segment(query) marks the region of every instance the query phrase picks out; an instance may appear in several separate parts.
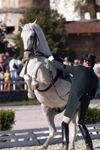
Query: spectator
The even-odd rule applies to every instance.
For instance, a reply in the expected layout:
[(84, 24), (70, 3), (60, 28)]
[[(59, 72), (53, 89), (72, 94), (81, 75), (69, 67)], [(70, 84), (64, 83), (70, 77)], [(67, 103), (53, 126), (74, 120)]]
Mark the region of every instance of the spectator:
[(18, 67), (17, 71), (18, 75), (19, 75), (23, 67), (23, 64), (20, 57), (18, 57), (17, 60)]
[(0, 73), (0, 81), (4, 81), (4, 72), (3, 69)]
[[(4, 72), (5, 71), (1, 70), (0, 75), (0, 82), (3, 81), (4, 81)], [(4, 84), (2, 84), (3, 89), (2, 90), (4, 89)]]
[[(98, 67), (97, 66), (96, 73), (97, 77), (100, 78), (100, 68)], [(96, 93), (96, 98), (99, 98), (99, 85)]]
[(3, 69), (4, 72), (4, 68), (1, 62), (0, 65), (0, 73)]
[[(9, 82), (10, 80), (10, 74), (8, 69), (6, 69), (6, 72), (4, 74), (4, 80), (5, 82)], [(4, 90), (10, 90), (10, 83), (5, 83), (4, 86)]]
[(65, 65), (69, 65), (68, 57), (65, 57), (64, 59), (64, 63)]
[(0, 54), (2, 55), (2, 60), (3, 58), (2, 65), (5, 73), (6, 61), (6, 57), (4, 53)]
[(1, 53), (0, 55), (0, 64), (4, 63), (3, 62), (3, 58)]
[(5, 53), (2, 53), (3, 62), (6, 58)]
[(8, 59), (10, 62), (11, 58), (9, 52), (6, 52), (5, 55)]
[(98, 66), (96, 70), (96, 75), (97, 75), (99, 79), (100, 76), (100, 68)]
[(14, 58), (12, 58), (9, 63), (9, 67), (10, 73), (11, 81), (15, 81), (18, 80), (17, 70), (18, 68), (17, 60)]
[(9, 65), (10, 59), (9, 61), (9, 56), (6, 56), (5, 63), (5, 69), (9, 69)]
[(78, 60), (76, 58), (74, 61), (74, 66), (77, 66), (78, 64)]
[[(64, 60), (64, 64), (67, 65), (71, 66), (72, 64), (68, 61), (68, 57), (65, 57)], [(68, 72), (66, 75), (66, 72), (63, 72), (63, 76), (65, 80), (66, 79), (69, 78), (70, 81), (70, 77), (69, 75), (71, 75), (70, 73), (68, 76)]]
[(78, 65), (81, 65), (81, 60), (78, 60)]
[[(25, 80), (21, 77), (19, 75), (23, 67), (23, 62), (22, 62), (20, 57), (17, 58), (18, 70), (17, 70), (19, 81), (23, 81)], [(23, 84), (19, 84), (20, 91), (21, 90), (25, 89), (24, 88), (24, 85)]]

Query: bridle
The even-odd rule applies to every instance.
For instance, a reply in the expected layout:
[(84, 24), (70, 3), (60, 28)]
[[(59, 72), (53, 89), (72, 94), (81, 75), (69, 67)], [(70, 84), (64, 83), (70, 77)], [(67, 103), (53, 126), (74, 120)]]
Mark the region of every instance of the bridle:
[[(32, 40), (32, 46), (30, 47), (33, 47), (31, 49), (27, 49), (23, 51), (25, 52), (29, 52), (35, 55), (37, 47), (37, 38), (39, 41), (39, 39), (35, 31), (34, 32), (34, 38), (33, 36), (34, 40), (34, 43)], [(33, 48), (34, 47), (34, 50)]]

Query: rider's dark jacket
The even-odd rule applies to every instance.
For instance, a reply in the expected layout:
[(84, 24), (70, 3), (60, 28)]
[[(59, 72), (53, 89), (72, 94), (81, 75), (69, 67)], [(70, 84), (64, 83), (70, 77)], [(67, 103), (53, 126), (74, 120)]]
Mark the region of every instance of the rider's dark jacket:
[(85, 67), (81, 65), (75, 66), (68, 66), (61, 63), (55, 60), (54, 60), (51, 62), (54, 67), (60, 70), (64, 71), (73, 75), (72, 83), (71, 88), (67, 105), (64, 115), (71, 118), (71, 117), (75, 111), (76, 108), (79, 101), (81, 102), (80, 113), (79, 120), (79, 124), (84, 124), (84, 122), (85, 118), (89, 103), (90, 103), (90, 100), (94, 98), (96, 91), (98, 87), (98, 82), (99, 82), (98, 78), (94, 72), (93, 68), (91, 67)]

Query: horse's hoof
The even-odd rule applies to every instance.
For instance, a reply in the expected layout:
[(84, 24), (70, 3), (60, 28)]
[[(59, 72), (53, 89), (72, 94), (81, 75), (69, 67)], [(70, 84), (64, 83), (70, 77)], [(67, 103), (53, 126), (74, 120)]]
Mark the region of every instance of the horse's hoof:
[(28, 93), (28, 98), (31, 100), (35, 99), (35, 95), (32, 93)]

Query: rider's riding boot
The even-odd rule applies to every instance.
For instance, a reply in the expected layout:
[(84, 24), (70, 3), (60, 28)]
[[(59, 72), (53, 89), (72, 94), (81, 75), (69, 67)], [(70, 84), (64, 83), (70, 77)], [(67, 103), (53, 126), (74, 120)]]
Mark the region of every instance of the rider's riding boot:
[(68, 150), (69, 140), (69, 129), (68, 124), (67, 124), (64, 122), (62, 122), (62, 148), (58, 150)]
[(86, 146), (86, 150), (94, 150), (93, 147), (91, 138), (89, 133), (85, 125), (80, 125), (79, 123), (79, 128), (85, 140)]

